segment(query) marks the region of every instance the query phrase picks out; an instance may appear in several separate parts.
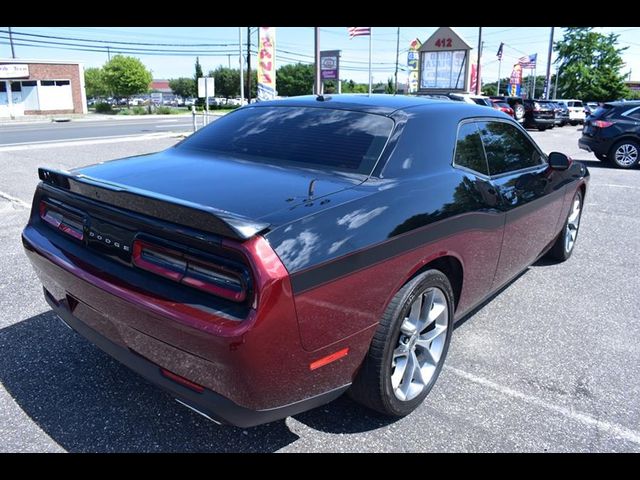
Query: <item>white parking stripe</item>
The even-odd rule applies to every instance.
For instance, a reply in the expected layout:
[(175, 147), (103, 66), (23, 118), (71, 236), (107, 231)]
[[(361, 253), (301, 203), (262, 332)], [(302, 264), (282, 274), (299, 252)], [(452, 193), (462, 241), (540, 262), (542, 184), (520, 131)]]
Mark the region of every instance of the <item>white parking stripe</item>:
[(61, 141), (50, 141), (52, 140), (15, 144), (7, 144), (0, 147), (0, 152), (27, 150), (42, 148), (50, 148), (70, 146), (91, 145), (109, 143), (116, 143), (130, 141), (149, 140), (151, 139), (177, 137), (188, 134), (187, 132), (182, 133), (172, 132), (160, 132), (156, 133), (108, 136), (96, 137), (87, 137), (75, 139), (68, 139)]
[(608, 184), (604, 184), (594, 183), (590, 185), (592, 186), (596, 186), (611, 187), (615, 187), (633, 189), (640, 189), (640, 187), (628, 185)]
[(30, 208), (30, 205), (22, 200), (16, 197), (14, 197), (10, 195), (3, 192), (0, 192), (0, 198), (2, 198), (9, 201), (10, 202), (22, 207), (26, 208)]
[(640, 445), (640, 432), (635, 431), (615, 424), (596, 419), (587, 414), (545, 401), (541, 399), (493, 382), (489, 380), (458, 369), (454, 367), (444, 366), (444, 369), (458, 376), (467, 380), (491, 389), (500, 393), (555, 412), (565, 417), (586, 425), (595, 427), (599, 430)]

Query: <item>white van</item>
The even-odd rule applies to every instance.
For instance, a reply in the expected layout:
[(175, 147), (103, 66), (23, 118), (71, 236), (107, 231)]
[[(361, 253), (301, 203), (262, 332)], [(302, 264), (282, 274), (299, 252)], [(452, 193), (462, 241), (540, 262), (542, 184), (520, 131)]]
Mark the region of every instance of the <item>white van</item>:
[(568, 107), (569, 113), (569, 122), (571, 125), (575, 125), (579, 123), (584, 124), (585, 117), (584, 106), (582, 100), (570, 99), (559, 99), (553, 101), (562, 103)]

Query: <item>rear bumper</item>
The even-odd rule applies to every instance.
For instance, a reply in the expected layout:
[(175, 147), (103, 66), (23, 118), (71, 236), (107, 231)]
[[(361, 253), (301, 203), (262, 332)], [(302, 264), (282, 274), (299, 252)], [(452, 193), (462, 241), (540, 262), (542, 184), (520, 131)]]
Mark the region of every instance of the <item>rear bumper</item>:
[(311, 409), (329, 402), (337, 398), (347, 389), (349, 384), (304, 400), (280, 407), (264, 410), (252, 410), (241, 406), (221, 395), (208, 389), (198, 392), (173, 381), (163, 375), (159, 366), (131, 350), (115, 343), (88, 326), (72, 314), (65, 302), (58, 303), (45, 291), (45, 298), (53, 310), (68, 326), (102, 350), (129, 368), (153, 383), (162, 388), (184, 404), (216, 422), (228, 424), (240, 427), (249, 427), (274, 421)]
[[(106, 277), (100, 270), (78, 257), (83, 252), (78, 248), (73, 255), (57, 233), (28, 225), (22, 235), (25, 252), (47, 292), (47, 300), (56, 313), (78, 332), (123, 363), (173, 394), (183, 402), (218, 421), (240, 426), (249, 426), (267, 422), (303, 411), (334, 399), (348, 387), (367, 350), (373, 331), (369, 328), (314, 351), (306, 351), (302, 345), (288, 277), (264, 290), (269, 297), (262, 308), (255, 311), (253, 320), (231, 323), (226, 331), (212, 323), (203, 326), (189, 322), (189, 311), (179, 318), (157, 310), (167, 303), (157, 294), (131, 288), (120, 279)], [(310, 370), (310, 363), (347, 347), (349, 355), (320, 368)], [(161, 367), (206, 389), (203, 393), (198, 393), (160, 374)], [(176, 308), (186, 307), (177, 303)]]
[(606, 155), (610, 147), (611, 142), (607, 141), (603, 141), (593, 137), (583, 136), (578, 139), (578, 145), (580, 149), (600, 155)]
[(527, 118), (525, 121), (526, 124), (536, 126), (553, 126), (555, 123), (555, 118), (540, 118), (532, 116), (532, 117)]

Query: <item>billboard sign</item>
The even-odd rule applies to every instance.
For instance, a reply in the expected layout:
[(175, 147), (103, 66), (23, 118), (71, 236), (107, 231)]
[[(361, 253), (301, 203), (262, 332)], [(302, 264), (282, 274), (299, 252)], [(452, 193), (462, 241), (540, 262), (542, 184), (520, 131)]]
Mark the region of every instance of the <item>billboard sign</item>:
[(276, 77), (275, 54), (275, 27), (259, 27), (259, 42), (258, 59), (257, 80), (258, 84), (257, 93), (258, 101), (273, 100), (276, 96)]
[(339, 79), (339, 66), (340, 50), (336, 50), (332, 51), (320, 51), (320, 66), (321, 80), (332, 80)]
[(521, 92), (522, 74), (522, 66), (519, 64), (514, 64), (512, 72), (510, 78), (508, 94), (511, 96), (520, 96)]
[(416, 38), (410, 43), (409, 50), (407, 56), (408, 78), (408, 93), (414, 93), (418, 91), (418, 85), (419, 53), (419, 49), (421, 45), (420, 40)]

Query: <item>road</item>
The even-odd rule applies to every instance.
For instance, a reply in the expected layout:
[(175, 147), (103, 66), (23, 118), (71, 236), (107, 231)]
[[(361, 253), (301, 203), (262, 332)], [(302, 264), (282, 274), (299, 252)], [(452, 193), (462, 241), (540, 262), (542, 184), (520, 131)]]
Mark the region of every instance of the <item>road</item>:
[(539, 261), (455, 330), (443, 373), (422, 406), (406, 418), (395, 421), (379, 417), (344, 397), (323, 407), (270, 424), (244, 430), (216, 425), (175, 403), (171, 397), (115, 361), (56, 320), (43, 299), (41, 287), (24, 254), (19, 233), (26, 222), (38, 164), (62, 168), (160, 150), (173, 144), (177, 139), (168, 138), (97, 145), (90, 144), (0, 152), (0, 242), (0, 451), (13, 452), (400, 452), (640, 452), (640, 337), (638, 281), (640, 249), (633, 248), (639, 235), (640, 169), (625, 171), (609, 168), (576, 146), (580, 133), (574, 126), (530, 133), (546, 151), (560, 150), (587, 164), (592, 176), (575, 251), (570, 260), (560, 265)]
[(27, 144), (36, 144), (46, 142), (57, 142), (77, 140), (88, 140), (140, 135), (163, 132), (189, 132), (193, 131), (191, 115), (165, 117), (158, 115), (154, 115), (147, 118), (125, 119), (105, 119), (62, 122), (33, 123), (29, 122), (0, 125), (0, 146), (13, 146)]

